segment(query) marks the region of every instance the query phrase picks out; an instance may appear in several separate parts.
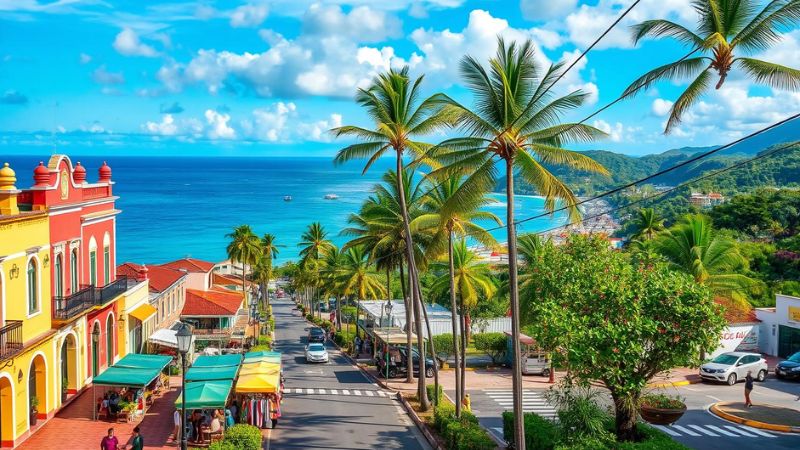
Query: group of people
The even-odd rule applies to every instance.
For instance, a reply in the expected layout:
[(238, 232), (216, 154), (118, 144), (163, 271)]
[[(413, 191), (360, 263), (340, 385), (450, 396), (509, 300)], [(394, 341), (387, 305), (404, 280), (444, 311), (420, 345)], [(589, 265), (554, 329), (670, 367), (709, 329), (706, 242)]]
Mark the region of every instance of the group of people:
[(140, 390), (136, 392), (124, 387), (118, 392), (111, 389), (105, 393), (100, 405), (100, 409), (109, 411), (113, 415), (118, 414), (122, 409), (121, 404), (122, 402), (131, 403), (138, 400), (141, 395)]
[[(235, 424), (233, 411), (238, 407), (234, 404), (223, 411), (222, 409), (203, 410), (197, 409), (193, 410), (189, 416), (187, 422), (191, 427), (187, 428), (189, 432), (188, 441), (198, 443), (202, 441), (204, 432), (210, 435), (221, 433), (225, 429), (229, 428)], [(177, 442), (180, 438), (181, 415), (180, 410), (176, 409), (174, 413), (174, 425), (173, 440)]]
[(144, 446), (144, 441), (138, 426), (133, 429), (132, 435), (126, 444), (120, 445), (118, 438), (115, 436), (113, 427), (107, 430), (107, 435), (102, 438), (100, 445), (100, 450), (143, 450)]
[(371, 337), (368, 335), (362, 340), (357, 334), (354, 339), (354, 351), (357, 357), (359, 354), (364, 353), (370, 354), (372, 351), (373, 345)]

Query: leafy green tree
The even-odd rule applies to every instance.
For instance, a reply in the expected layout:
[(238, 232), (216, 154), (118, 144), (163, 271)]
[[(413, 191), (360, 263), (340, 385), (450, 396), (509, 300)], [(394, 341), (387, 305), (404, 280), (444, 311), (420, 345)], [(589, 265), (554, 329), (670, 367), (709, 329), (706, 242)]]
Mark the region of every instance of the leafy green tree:
[(698, 16), (698, 21), (694, 31), (676, 23), (664, 19), (648, 20), (633, 27), (633, 39), (635, 43), (647, 37), (671, 37), (686, 45), (699, 49), (703, 55), (684, 59), (653, 69), (635, 81), (624, 91), (623, 96), (632, 96), (662, 80), (673, 80), (695, 77), (671, 107), (665, 130), (667, 134), (680, 122), (683, 114), (711, 88), (715, 72), (718, 78), (715, 88), (720, 89), (731, 71), (736, 67), (751, 80), (775, 89), (796, 90), (800, 87), (800, 70), (738, 54), (746, 55), (767, 50), (781, 40), (780, 30), (792, 27), (800, 18), (800, 0), (772, 0), (760, 9), (761, 2), (754, 0), (693, 0), (692, 5)]
[(633, 220), (630, 239), (640, 241), (648, 241), (654, 239), (656, 235), (664, 230), (664, 219), (659, 217), (653, 208), (642, 208), (637, 213)]
[[(301, 258), (300, 262), (302, 266), (306, 267), (312, 272), (306, 275), (313, 278), (309, 286), (312, 288), (311, 295), (311, 301), (314, 311), (311, 313), (320, 315), (318, 304), (319, 300), (319, 295), (321, 260), (325, 253), (331, 249), (333, 244), (328, 238), (328, 235), (323, 226), (318, 222), (313, 222), (301, 236), (301, 241), (297, 244), (301, 248), (299, 254)], [(317, 304), (312, 300), (317, 296)]]
[(665, 370), (699, 363), (698, 350), (710, 351), (716, 348), (725, 321), (708, 288), (683, 273), (671, 270), (664, 264), (644, 266), (632, 263), (625, 254), (611, 249), (607, 240), (599, 237), (587, 237), (574, 235), (562, 246), (548, 245), (540, 258), (531, 264), (539, 277), (538, 283), (523, 299), (523, 322), (536, 341), (545, 347), (560, 352), (571, 374), (579, 384), (587, 385), (595, 380), (601, 381), (610, 392), (614, 404), (617, 439), (623, 441), (637, 440), (636, 417), (638, 399), (652, 377)]
[(278, 245), (276, 243), (276, 238), (274, 234), (266, 233), (261, 237), (261, 256), (257, 262), (253, 270), (253, 278), (261, 284), (261, 291), (265, 298), (265, 305), (269, 306), (269, 284), (273, 274), (273, 261), (279, 253)]
[(247, 299), (247, 292), (245, 284), (246, 278), (247, 266), (255, 264), (261, 256), (262, 249), (260, 244), (260, 240), (249, 225), (240, 225), (231, 232), (225, 235), (230, 241), (226, 249), (226, 253), (232, 262), (239, 262), (242, 266), (242, 290), (243, 294)]
[[(331, 131), (338, 137), (345, 136), (355, 138), (362, 141), (340, 149), (334, 162), (341, 163), (354, 159), (368, 158), (364, 171), (387, 152), (394, 152), (395, 156), (400, 209), (403, 221), (406, 257), (412, 297), (417, 318), (421, 317), (422, 299), (418, 272), (413, 252), (414, 247), (404, 187), (400, 184), (405, 180), (403, 158), (406, 152), (417, 158), (423, 156), (431, 146), (416, 139), (449, 126), (451, 120), (434, 95), (419, 102), (422, 77), (411, 80), (407, 66), (398, 71), (393, 69), (376, 77), (368, 88), (359, 90), (355, 100), (364, 109), (376, 128), (371, 129), (355, 126), (342, 126)], [(430, 406), (425, 387), (424, 377), (420, 375), (417, 394), (423, 411), (427, 410)], [(419, 349), (424, 349), (421, 321), (416, 320)]]
[[(514, 178), (517, 174), (545, 198), (545, 208), (552, 211), (559, 200), (568, 207), (573, 220), (579, 216), (576, 197), (566, 185), (545, 168), (544, 164), (561, 165), (584, 171), (606, 173), (605, 169), (589, 157), (563, 148), (567, 143), (591, 141), (605, 134), (588, 125), (559, 123), (561, 115), (582, 105), (589, 95), (579, 90), (555, 99), (548, 92), (563, 70), (561, 63), (543, 68), (537, 63), (532, 42), (506, 44), (502, 39), (498, 39), (497, 54), (488, 61), (489, 71), (478, 61), (468, 56), (461, 61), (461, 74), (474, 98), (474, 108), (467, 107), (448, 97), (443, 99), (457, 114), (458, 123), (466, 136), (446, 140), (430, 154), (446, 166), (441, 172), (468, 175), (464, 189), (491, 191), (496, 186), (498, 162), (504, 172), (506, 183), (507, 202), (506, 217), (509, 264), (509, 288), (515, 354), (519, 354), (519, 312), (517, 266), (517, 244), (514, 211)], [(525, 442), (522, 415), (522, 376), (518, 361), (513, 368), (513, 382), (516, 440), (521, 445)]]

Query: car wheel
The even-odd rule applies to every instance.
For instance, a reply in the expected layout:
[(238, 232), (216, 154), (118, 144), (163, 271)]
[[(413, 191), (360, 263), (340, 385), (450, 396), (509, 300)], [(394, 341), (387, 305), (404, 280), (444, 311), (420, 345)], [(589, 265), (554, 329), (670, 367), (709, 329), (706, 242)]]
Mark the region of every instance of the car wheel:
[(542, 375), (544, 377), (549, 377), (550, 375), (550, 369), (545, 368), (544, 370), (543, 368)]
[(775, 377), (778, 379), (782, 379), (785, 377), (776, 371), (775, 373)]
[(388, 374), (389, 378), (393, 378), (397, 375), (397, 371), (395, 368), (391, 368), (388, 370)]
[(427, 367), (425, 371), (425, 374), (426, 378), (430, 378), (434, 376), (434, 372), (432, 367)]
[(760, 370), (758, 373), (757, 377), (757, 381), (761, 382), (765, 381), (767, 374), (765, 370)]
[(729, 375), (727, 379), (727, 383), (730, 387), (731, 386), (735, 385), (737, 381), (737, 377), (735, 373), (733, 373)]

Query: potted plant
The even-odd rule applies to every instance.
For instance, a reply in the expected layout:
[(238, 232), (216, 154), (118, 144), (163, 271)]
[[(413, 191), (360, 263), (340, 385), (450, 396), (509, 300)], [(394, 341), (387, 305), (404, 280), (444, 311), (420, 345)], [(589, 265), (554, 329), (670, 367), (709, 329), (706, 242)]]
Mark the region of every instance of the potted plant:
[(664, 394), (651, 393), (641, 397), (639, 404), (639, 411), (641, 416), (646, 422), (657, 425), (668, 425), (677, 421), (685, 412), (687, 408), (682, 397), (678, 396), (671, 396)]
[(32, 396), (30, 399), (30, 426), (32, 427), (36, 425), (38, 417), (38, 408), (39, 402), (37, 396)]
[(62, 404), (66, 401), (68, 393), (68, 380), (66, 377), (62, 378), (61, 391), (61, 400)]

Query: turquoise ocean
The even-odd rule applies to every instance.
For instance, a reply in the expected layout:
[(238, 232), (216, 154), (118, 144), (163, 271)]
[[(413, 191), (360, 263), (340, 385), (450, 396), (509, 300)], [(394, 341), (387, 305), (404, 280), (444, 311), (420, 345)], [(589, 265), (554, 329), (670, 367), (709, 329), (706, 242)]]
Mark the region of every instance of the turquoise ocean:
[[(115, 195), (120, 196), (116, 206), (122, 210), (117, 222), (117, 261), (153, 264), (188, 256), (216, 262), (225, 259), (226, 234), (236, 225), (250, 224), (257, 234), (273, 233), (281, 245), (278, 263), (296, 259), (301, 232), (312, 222), (320, 221), (335, 244), (342, 245), (348, 238), (339, 234), (346, 226), (349, 214), (357, 212), (361, 203), (371, 192), (383, 173), (395, 165), (392, 159), (379, 160), (362, 176), (363, 161), (335, 166), (330, 157), (151, 157), (111, 156), (104, 158), (91, 156), (71, 157), (74, 162), (79, 161), (87, 168), (88, 182), (97, 180), (97, 169), (105, 159), (112, 168)], [(49, 156), (0, 156), (1, 162), (9, 162), (17, 173), (17, 188), (27, 188), (33, 184), (32, 171), (39, 161)], [(517, 196), (517, 218), (536, 215), (542, 212), (543, 202), (539, 197)], [(564, 223), (565, 217), (558, 215), (526, 222), (518, 227), (518, 232), (539, 231)], [(495, 201), (486, 208), (503, 219), (505, 212), (505, 194), (493, 194)], [(492, 232), (499, 241), (505, 242), (505, 228)], [(326, 194), (338, 194), (338, 200), (324, 200)], [(283, 201), (288, 194), (293, 201)]]

